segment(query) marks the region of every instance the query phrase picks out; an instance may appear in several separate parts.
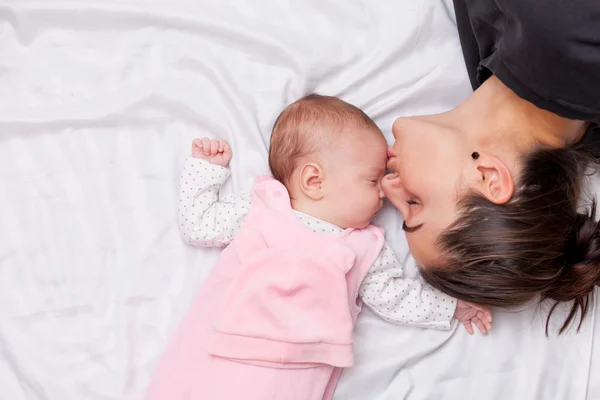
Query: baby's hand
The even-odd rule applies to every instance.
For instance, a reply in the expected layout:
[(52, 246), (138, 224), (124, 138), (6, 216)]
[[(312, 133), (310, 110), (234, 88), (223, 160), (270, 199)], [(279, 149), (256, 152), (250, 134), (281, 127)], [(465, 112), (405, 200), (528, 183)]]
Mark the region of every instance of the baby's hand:
[(210, 162), (211, 164), (218, 165), (223, 167), (227, 166), (232, 157), (232, 151), (230, 146), (226, 140), (213, 140), (206, 138), (201, 139), (195, 139), (192, 144), (192, 157), (204, 160)]
[(471, 335), (474, 333), (472, 323), (474, 323), (479, 329), (482, 334), (485, 334), (491, 330), (492, 314), (489, 308), (481, 306), (471, 303), (459, 300), (458, 299), (454, 317), (462, 323), (467, 331)]

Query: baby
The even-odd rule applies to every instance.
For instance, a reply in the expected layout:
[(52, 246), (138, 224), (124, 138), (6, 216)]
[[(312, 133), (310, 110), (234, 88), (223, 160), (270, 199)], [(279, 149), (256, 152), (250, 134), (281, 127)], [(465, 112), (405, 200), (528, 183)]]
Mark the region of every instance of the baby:
[(371, 219), (381, 209), (384, 197), (380, 184), (386, 172), (387, 144), (381, 131), (371, 119), (359, 109), (337, 98), (312, 94), (293, 103), (280, 114), (273, 128), (269, 154), (269, 164), (274, 178), (257, 178), (251, 196), (219, 196), (219, 190), (229, 176), (228, 164), (233, 155), (229, 144), (223, 140), (195, 139), (192, 145), (192, 157), (186, 160), (182, 176), (179, 213), (181, 234), (188, 243), (201, 246), (227, 246), (169, 346), (156, 371), (148, 392), (149, 399), (256, 400), (270, 399), (293, 400), (331, 399), (341, 368), (353, 365), (352, 333), (362, 302), (388, 322), (419, 327), (449, 330), (454, 316), (472, 333), (472, 321), (485, 334), (491, 327), (491, 315), (488, 310), (456, 300), (416, 280), (404, 278), (403, 267), (384, 240), (382, 230), (371, 224)]

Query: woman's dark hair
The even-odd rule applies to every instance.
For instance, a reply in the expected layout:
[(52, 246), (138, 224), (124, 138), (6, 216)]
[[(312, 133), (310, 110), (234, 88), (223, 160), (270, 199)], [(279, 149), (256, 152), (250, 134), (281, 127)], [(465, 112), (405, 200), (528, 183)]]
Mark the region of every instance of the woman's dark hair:
[(510, 201), (501, 205), (495, 204), (476, 194), (469, 194), (459, 204), (459, 217), (441, 236), (438, 243), (444, 253), (443, 264), (422, 266), (421, 273), (425, 281), (444, 292), (459, 299), (489, 306), (508, 307), (518, 306), (538, 297), (542, 300), (550, 299), (555, 301), (546, 321), (546, 335), (551, 315), (559, 302), (574, 301), (573, 305), (559, 333), (563, 332), (574, 320), (580, 309), (579, 330), (593, 300), (594, 287), (600, 284), (600, 226), (595, 220), (595, 201), (591, 202), (587, 210), (578, 211), (582, 182), (589, 164), (596, 161), (580, 148), (569, 147), (560, 149), (539, 149), (523, 158), (521, 180), (515, 183), (515, 191)]

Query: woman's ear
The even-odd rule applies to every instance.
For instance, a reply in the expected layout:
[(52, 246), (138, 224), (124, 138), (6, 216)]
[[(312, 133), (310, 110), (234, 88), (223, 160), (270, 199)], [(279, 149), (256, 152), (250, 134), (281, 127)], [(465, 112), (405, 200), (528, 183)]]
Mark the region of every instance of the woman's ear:
[(480, 154), (479, 158), (475, 161), (479, 175), (477, 182), (477, 187), (480, 193), (490, 201), (496, 204), (505, 204), (510, 200), (514, 192), (514, 181), (511, 173), (507, 166), (501, 160), (494, 156), (487, 154)]
[(322, 168), (319, 164), (310, 162), (302, 166), (300, 170), (300, 188), (305, 195), (313, 200), (319, 200), (323, 198), (324, 194), (323, 195), (324, 172)]

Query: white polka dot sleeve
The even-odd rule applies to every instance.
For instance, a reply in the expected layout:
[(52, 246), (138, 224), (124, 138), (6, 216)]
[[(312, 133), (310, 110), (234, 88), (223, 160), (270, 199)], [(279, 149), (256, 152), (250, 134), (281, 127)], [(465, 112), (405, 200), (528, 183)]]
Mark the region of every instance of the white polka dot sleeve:
[(219, 190), (230, 175), (230, 171), (226, 168), (211, 164), (203, 160), (187, 157), (182, 172), (179, 199), (179, 228), (184, 241), (192, 245), (208, 247), (213, 246), (225, 246), (230, 243), (245, 221), (249, 209), (251, 198), (250, 194), (237, 196), (231, 195), (219, 197)]
[(449, 330), (453, 327), (451, 323), (456, 307), (457, 300), (433, 288), (421, 280), (403, 278), (403, 267), (389, 245), (385, 243), (380, 255), (371, 268), (361, 285), (359, 293), (364, 303), (383, 319), (391, 323), (443, 330)]

